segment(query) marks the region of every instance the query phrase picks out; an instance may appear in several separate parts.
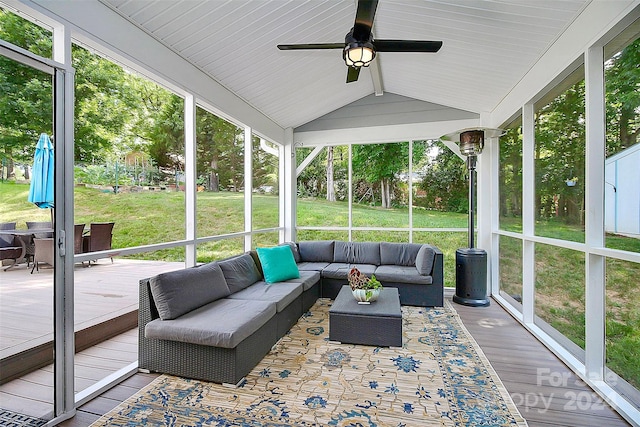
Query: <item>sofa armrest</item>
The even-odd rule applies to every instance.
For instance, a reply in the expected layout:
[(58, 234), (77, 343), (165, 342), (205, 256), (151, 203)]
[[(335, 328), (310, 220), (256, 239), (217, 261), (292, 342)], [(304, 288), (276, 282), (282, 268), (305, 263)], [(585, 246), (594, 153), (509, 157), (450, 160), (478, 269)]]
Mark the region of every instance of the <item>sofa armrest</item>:
[(434, 262), (431, 274), (433, 281), (432, 283), (443, 286), (444, 284), (443, 262), (444, 262), (443, 254), (441, 250), (435, 246), (431, 245), (435, 252)]

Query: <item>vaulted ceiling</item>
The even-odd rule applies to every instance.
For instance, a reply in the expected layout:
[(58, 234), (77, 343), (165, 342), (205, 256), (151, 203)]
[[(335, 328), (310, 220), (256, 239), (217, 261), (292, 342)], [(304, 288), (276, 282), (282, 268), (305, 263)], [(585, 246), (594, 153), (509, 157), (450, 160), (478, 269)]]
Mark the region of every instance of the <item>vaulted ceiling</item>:
[(373, 27), (374, 39), (443, 40), (443, 48), (436, 54), (414, 53), (380, 53), (369, 69), (364, 69), (357, 82), (346, 84), (346, 68), (339, 50), (279, 51), (276, 44), (342, 42), (354, 22), (356, 0), (237, 0), (229, 1), (207, 0), (155, 1), (129, 0), (100, 0), (106, 5), (247, 102), (283, 128), (296, 128), (374, 93), (373, 72), (379, 71), (381, 88), (384, 92), (478, 114), (492, 111), (591, 1), (583, 0), (380, 0)]

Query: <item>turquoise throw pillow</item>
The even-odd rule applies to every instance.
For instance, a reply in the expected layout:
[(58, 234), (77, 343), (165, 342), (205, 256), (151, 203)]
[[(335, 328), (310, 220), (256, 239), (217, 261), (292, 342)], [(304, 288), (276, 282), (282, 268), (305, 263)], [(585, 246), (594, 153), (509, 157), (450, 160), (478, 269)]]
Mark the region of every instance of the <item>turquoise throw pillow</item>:
[(295, 262), (292, 251), (289, 246), (278, 246), (267, 248), (256, 248), (257, 253), (263, 270), (264, 277), (266, 282), (271, 284), (276, 282), (283, 281), (300, 277), (298, 268)]

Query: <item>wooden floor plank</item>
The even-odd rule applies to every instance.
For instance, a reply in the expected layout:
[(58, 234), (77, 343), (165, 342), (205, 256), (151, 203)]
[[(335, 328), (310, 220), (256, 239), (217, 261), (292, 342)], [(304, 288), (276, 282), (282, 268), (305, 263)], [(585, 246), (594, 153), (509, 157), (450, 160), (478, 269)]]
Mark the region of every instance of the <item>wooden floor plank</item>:
[[(627, 422), (574, 374), (569, 368), (493, 300), (489, 307), (474, 307), (456, 304), (454, 306), (464, 324), (489, 360), (511, 396), (518, 409), (531, 427), (569, 426), (582, 427), (629, 426)], [(562, 378), (559, 385), (552, 384), (551, 378)]]
[(82, 411), (78, 411), (74, 417), (69, 420), (65, 421), (58, 425), (66, 427), (85, 427), (90, 426), (94, 422), (99, 419), (101, 415), (93, 414), (88, 412)]
[[(0, 270), (0, 325), (0, 357), (4, 358), (23, 350), (36, 343), (51, 341), (53, 334), (53, 270), (47, 270), (37, 274), (29, 274), (26, 265), (6, 271)], [(90, 268), (76, 267), (74, 272), (75, 294), (75, 331), (82, 329), (112, 318), (117, 314), (123, 314), (137, 309), (139, 279), (163, 272), (182, 268), (185, 264), (177, 262), (153, 262), (122, 259), (116, 259), (114, 263), (100, 263)], [(22, 341), (15, 343), (16, 331), (22, 331)]]

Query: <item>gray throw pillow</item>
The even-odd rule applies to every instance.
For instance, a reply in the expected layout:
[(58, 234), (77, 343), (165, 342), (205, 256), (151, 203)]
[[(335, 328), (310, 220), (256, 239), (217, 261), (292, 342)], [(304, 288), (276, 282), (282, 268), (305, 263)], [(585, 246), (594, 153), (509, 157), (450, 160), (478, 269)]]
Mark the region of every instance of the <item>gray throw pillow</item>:
[(228, 296), (230, 292), (220, 266), (216, 263), (210, 263), (204, 265), (160, 274), (150, 279), (150, 290), (161, 320), (167, 320), (174, 319), (197, 308), (221, 298)]
[(432, 270), (435, 259), (435, 251), (430, 245), (424, 244), (418, 252), (416, 259), (416, 267), (418, 271), (421, 275), (431, 275)]
[(251, 256), (254, 262), (255, 263), (259, 273), (259, 280), (262, 280), (264, 277), (264, 272), (258, 254), (256, 250), (251, 250), (247, 252), (245, 253), (247, 253)]
[(235, 293), (247, 287), (260, 280), (261, 280), (261, 275), (251, 255), (247, 253), (218, 262), (221, 268), (231, 293)]
[(381, 265), (380, 250), (380, 244), (376, 242), (357, 242), (335, 241), (334, 248), (333, 262), (338, 263), (361, 264)]
[(290, 248), (292, 252), (294, 259), (295, 263), (300, 263), (301, 261), (300, 253), (299, 253), (297, 244), (293, 242), (285, 242), (280, 244), (282, 246), (288, 245)]
[(335, 261), (333, 259), (334, 253), (334, 241), (302, 241), (298, 242), (298, 246), (300, 257), (302, 262), (326, 262), (330, 263)]
[(419, 251), (423, 244), (409, 243), (398, 243), (380, 242), (380, 247), (381, 265), (416, 266), (416, 258)]

